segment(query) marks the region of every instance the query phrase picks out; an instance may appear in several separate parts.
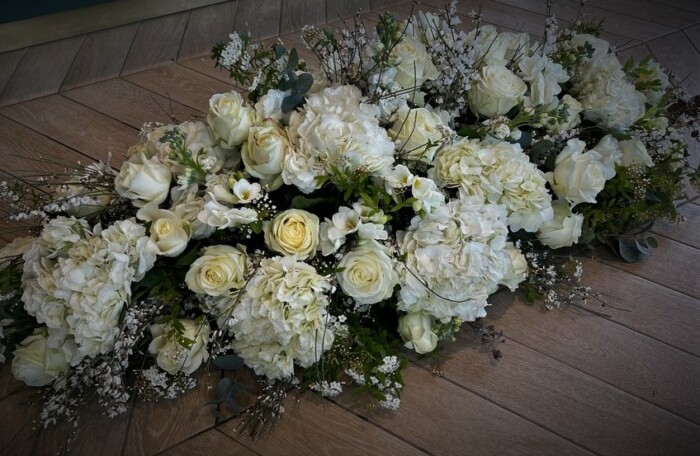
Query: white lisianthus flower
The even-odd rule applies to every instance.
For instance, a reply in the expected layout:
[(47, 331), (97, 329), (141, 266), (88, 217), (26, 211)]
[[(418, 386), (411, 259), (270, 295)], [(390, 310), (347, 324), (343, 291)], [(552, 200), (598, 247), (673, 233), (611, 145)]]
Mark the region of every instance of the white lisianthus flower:
[(202, 224), (219, 229), (223, 229), (253, 223), (258, 219), (258, 215), (256, 211), (247, 207), (237, 208), (230, 208), (218, 202), (209, 194), (210, 200), (205, 203), (202, 209), (196, 217)]
[(268, 120), (280, 121), (284, 117), (284, 113), (282, 111), (282, 103), (285, 97), (289, 95), (291, 91), (283, 91), (275, 89), (270, 89), (266, 94), (261, 97), (255, 105), (255, 111), (260, 120), (264, 122)]
[(243, 287), (249, 270), (250, 262), (244, 246), (240, 245), (235, 247), (226, 245), (217, 245), (204, 248), (201, 255), (190, 267), (186, 275), (185, 281), (189, 289), (198, 294), (204, 294), (212, 296), (220, 296), (229, 294), (233, 290), (237, 290)]
[(527, 90), (527, 86), (524, 81), (504, 66), (484, 66), (479, 74), (479, 79), (473, 84), (469, 94), (470, 107), (478, 114), (489, 117), (493, 117), (505, 114), (522, 101), (523, 97)]
[(420, 312), (410, 312), (403, 316), (399, 317), (399, 325), (398, 329), (401, 336), (405, 343), (404, 346), (415, 351), (419, 354), (424, 354), (432, 352), (436, 348), (438, 341), (438, 337), (433, 331), (433, 318)]
[(15, 378), (30, 386), (39, 387), (47, 385), (53, 382), (66, 373), (69, 368), (69, 364), (66, 360), (63, 351), (58, 348), (52, 348), (47, 343), (47, 338), (45, 334), (41, 329), (36, 329), (34, 333), (23, 340), (14, 352), (14, 358), (12, 361), (12, 372)]
[(419, 88), (425, 81), (436, 79), (439, 73), (425, 47), (419, 40), (408, 35), (404, 35), (400, 42), (392, 49), (392, 57), (396, 58), (398, 62), (396, 69), (395, 81), (401, 85), (404, 89)]
[(390, 297), (398, 280), (398, 276), (394, 269), (391, 258), (386, 253), (383, 247), (375, 241), (365, 241), (345, 255), (338, 265), (343, 271), (336, 273), (338, 282), (343, 292), (360, 304), (375, 304)]
[(285, 129), (275, 122), (267, 122), (261, 126), (255, 126), (250, 129), (247, 142), (242, 145), (241, 152), (243, 162), (246, 170), (250, 175), (259, 179), (263, 186), (270, 191), (276, 190), (283, 185), (282, 171), (285, 160), (291, 146)]
[(247, 106), (238, 92), (232, 91), (231, 92), (213, 95), (210, 99), (209, 104), (209, 111), (206, 118), (208, 124), (214, 133), (215, 137), (229, 148), (239, 146), (247, 139), (249, 131), (255, 120), (255, 113), (253, 109)]
[(294, 362), (306, 368), (318, 361), (326, 350), (332, 346), (334, 338), (333, 327), (326, 324), (329, 318), (327, 309), (329, 301), (327, 295), (331, 288), (328, 278), (319, 275), (313, 267), (297, 260), (293, 256), (264, 258), (248, 283), (239, 303), (234, 309), (232, 331), (236, 339), (233, 343), (234, 349), (258, 375), (264, 375), (271, 379), (289, 379), (294, 373)]
[(547, 173), (547, 177), (556, 195), (570, 202), (574, 206), (581, 203), (595, 203), (597, 194), (605, 187), (605, 167), (601, 162), (601, 155), (594, 151), (589, 151), (584, 153), (585, 143), (577, 139), (567, 140), (567, 145), (559, 154), (556, 159), (554, 172)]
[(185, 250), (191, 237), (191, 231), (189, 223), (173, 212), (166, 210), (158, 209), (154, 203), (148, 203), (137, 212), (137, 218), (146, 222), (152, 222), (150, 230), (150, 238), (159, 249), (159, 254), (168, 257), (173, 257), (177, 256)]
[(584, 218), (582, 214), (575, 214), (571, 212), (571, 209), (567, 201), (561, 199), (553, 202), (554, 216), (552, 220), (543, 224), (537, 234), (537, 236), (540, 242), (550, 248), (555, 249), (572, 246), (576, 243), (581, 235)]
[(591, 151), (596, 151), (600, 156), (600, 161), (604, 168), (604, 176), (606, 180), (612, 179), (616, 174), (615, 165), (621, 163), (621, 159), (623, 155), (622, 151), (618, 142), (612, 135), (606, 135), (601, 139)]
[(527, 261), (520, 249), (516, 248), (514, 244), (510, 242), (507, 242), (503, 250), (504, 254), (507, 255), (511, 266), (508, 271), (501, 280), (500, 284), (508, 287), (511, 291), (515, 291), (523, 280), (527, 277), (528, 267)]
[(388, 132), (397, 145), (397, 153), (403, 159), (420, 161), (431, 164), (435, 153), (451, 130), (442, 121), (436, 114), (424, 108), (417, 108), (397, 113), (396, 119)]
[(529, 92), (525, 100), (526, 106), (534, 107), (541, 106), (548, 108), (553, 108), (557, 106), (558, 102), (557, 96), (561, 91), (561, 84), (569, 80), (569, 75), (560, 64), (555, 63), (545, 56), (536, 53), (531, 56), (525, 56), (521, 58), (518, 67), (523, 80), (527, 82), (529, 86)]
[(240, 179), (233, 184), (232, 189), (233, 193), (236, 198), (235, 204), (247, 204), (261, 197), (261, 185), (257, 183), (252, 183), (245, 179)]
[(165, 201), (169, 194), (172, 175), (169, 167), (161, 163), (156, 156), (148, 160), (142, 152), (132, 157), (123, 163), (119, 173), (115, 179), (115, 189), (120, 196), (130, 199), (135, 207), (140, 207), (149, 202), (153, 202), (159, 204)]
[(271, 250), (284, 255), (294, 255), (300, 259), (313, 258), (319, 241), (319, 220), (317, 216), (304, 210), (294, 209), (290, 209), (277, 214), (272, 221), (265, 221), (263, 225), (265, 243)]
[(619, 144), (622, 152), (622, 156), (620, 162), (622, 166), (643, 165), (646, 167), (653, 167), (654, 163), (647, 150), (643, 142), (637, 139), (628, 139), (630, 140), (620, 141)]
[(156, 324), (149, 327), (153, 338), (148, 348), (150, 354), (157, 356), (157, 365), (162, 369), (172, 375), (181, 372), (189, 375), (196, 371), (204, 361), (210, 357), (207, 348), (211, 331), (207, 321), (203, 318), (198, 320), (178, 319), (178, 323), (184, 330), (181, 336), (193, 342), (189, 348), (182, 345), (179, 339), (179, 335), (172, 322), (165, 325)]

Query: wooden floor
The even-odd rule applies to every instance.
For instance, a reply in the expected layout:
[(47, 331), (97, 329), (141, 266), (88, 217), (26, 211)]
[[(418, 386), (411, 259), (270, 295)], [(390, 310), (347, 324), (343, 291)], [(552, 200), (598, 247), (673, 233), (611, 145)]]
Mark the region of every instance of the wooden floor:
[[(74, 454), (126, 455), (163, 453), (173, 455), (204, 454), (279, 455), (316, 454), (341, 455), (569, 454), (700, 455), (700, 206), (697, 195), (680, 209), (688, 220), (680, 226), (659, 226), (654, 230), (660, 245), (651, 261), (629, 266), (606, 256), (585, 262), (584, 282), (606, 296), (609, 306), (591, 305), (592, 310), (610, 315), (606, 318), (584, 310), (545, 311), (524, 304), (510, 292), (494, 296), (487, 321), (504, 331), (503, 359), (495, 364), (466, 327), (457, 343), (447, 347), (440, 366), (442, 377), (432, 375), (430, 361), (414, 360), (407, 370), (401, 409), (395, 413), (372, 410), (348, 395), (336, 401), (321, 402), (316, 396), (290, 397), (280, 427), (269, 437), (255, 441), (236, 432), (237, 419), (215, 419), (213, 407), (204, 405), (214, 395), (211, 389), (221, 376), (219, 372), (204, 373), (196, 390), (179, 400), (135, 405), (125, 416), (112, 420), (89, 411), (72, 446)], [(5, 175), (24, 174), (46, 169), (47, 165), (31, 160), (47, 154), (87, 162), (113, 153), (112, 164), (118, 166), (122, 152), (137, 140), (138, 130), (145, 121), (168, 121), (171, 114), (180, 121), (203, 116), (210, 94), (232, 89), (225, 76), (211, 68), (211, 62), (205, 57), (178, 62), (0, 109), (0, 169)], [(676, 70), (691, 93), (700, 93), (700, 3), (689, 0), (588, 0), (591, 17), (606, 17), (606, 36), (628, 55), (641, 56), (651, 52), (666, 66)], [(6, 365), (0, 376), (0, 452), (10, 455), (54, 453), (64, 440), (65, 426), (38, 433), (32, 430), (38, 410), (33, 392), (13, 380)], [(501, 26), (540, 35), (544, 0), (483, 0), (461, 2), (460, 13), (481, 7), (485, 20)], [(563, 19), (573, 18), (576, 2), (554, 0), (556, 15)], [(14, 238), (6, 222), (7, 207), (3, 207), (0, 241)], [(392, 8), (404, 15), (410, 6), (401, 4)], [(695, 146), (694, 163), (700, 157)]]

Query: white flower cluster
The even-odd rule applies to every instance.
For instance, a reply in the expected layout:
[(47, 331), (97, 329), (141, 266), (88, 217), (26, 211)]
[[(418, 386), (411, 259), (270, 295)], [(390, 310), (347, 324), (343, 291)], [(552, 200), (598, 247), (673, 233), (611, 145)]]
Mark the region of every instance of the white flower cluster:
[(57, 217), (48, 223), (35, 243), (24, 255), (24, 272), (22, 278), (24, 292), (22, 298), (27, 312), (48, 328), (48, 346), (62, 350), (67, 361), (76, 366), (83, 358), (110, 352), (119, 331), (118, 324), (122, 309), (130, 302), (131, 283), (142, 279), (144, 275), (154, 264), (157, 248), (146, 235), (145, 228), (132, 219), (119, 222), (103, 230), (97, 225), (91, 232), (85, 221), (72, 218)]
[(331, 288), (329, 280), (318, 274), (312, 266), (296, 260), (294, 256), (265, 258), (246, 287), (239, 304), (232, 310), (235, 321), (232, 329), (236, 339), (233, 344), (234, 349), (257, 374), (266, 376), (271, 379), (287, 379), (294, 375), (294, 362), (305, 368), (318, 361), (324, 352), (330, 348), (334, 339), (334, 333), (329, 325), (328, 300), (327, 294)]
[[(485, 203), (480, 197), (461, 195), (459, 199), (453, 199), (423, 219), (415, 217), (406, 231), (398, 233), (400, 252), (406, 256), (405, 264), (400, 269), (401, 280), (398, 308), (406, 312), (422, 311), (443, 321), (456, 317), (468, 322), (486, 315), (487, 299), (514, 269), (514, 262), (508, 250), (516, 250), (514, 246), (506, 241), (507, 232), (504, 207)], [(522, 280), (524, 270), (519, 272)]]

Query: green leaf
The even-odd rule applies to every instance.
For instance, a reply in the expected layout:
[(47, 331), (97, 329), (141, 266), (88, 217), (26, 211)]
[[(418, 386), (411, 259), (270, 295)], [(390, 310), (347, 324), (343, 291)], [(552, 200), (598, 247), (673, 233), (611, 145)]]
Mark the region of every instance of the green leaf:
[[(531, 133), (526, 131), (522, 131), (520, 137), (516, 143), (521, 145), (519, 146), (521, 146), (523, 150), (527, 150), (530, 146), (532, 142), (532, 135)], [(538, 144), (544, 141), (539, 141), (537, 144)]]
[(243, 359), (236, 355), (231, 354), (217, 357), (213, 361), (214, 365), (226, 371), (232, 371), (241, 369), (243, 367), (244, 363)]
[(459, 136), (471, 138), (479, 138), (480, 136), (479, 131), (474, 128), (468, 125), (464, 125), (466, 126), (461, 127), (458, 133)]
[(632, 238), (632, 239), (620, 237), (618, 240), (618, 247), (620, 256), (628, 263), (634, 263), (640, 261), (644, 258), (645, 254), (639, 249), (637, 244), (636, 239)]
[(658, 240), (655, 238), (651, 236), (650, 236), (646, 238), (646, 242), (648, 246), (655, 249), (656, 248), (658, 248)]
[(307, 209), (326, 202), (332, 202), (334, 199), (324, 197), (312, 198), (307, 197), (302, 195), (298, 195), (293, 198), (291, 203), (291, 207), (295, 209)]
[(287, 68), (291, 70), (293, 70), (297, 68), (298, 67), (299, 59), (297, 51), (294, 47), (290, 52), (288, 59), (288, 64)]
[(275, 60), (279, 59), (285, 54), (286, 50), (286, 49), (281, 43), (277, 43), (274, 48), (275, 52)]
[(313, 84), (313, 76), (308, 73), (301, 73), (298, 77), (296, 84), (296, 89), (297, 93), (302, 95), (307, 93), (311, 88)]
[(530, 149), (529, 154), (533, 162), (538, 163), (542, 158), (546, 156), (549, 158), (548, 154), (550, 153), (554, 146), (553, 142), (549, 140), (540, 140), (531, 145)]
[(281, 106), (283, 113), (287, 114), (286, 113), (290, 112), (303, 103), (304, 97), (300, 94), (291, 94), (283, 99), (282, 106)]

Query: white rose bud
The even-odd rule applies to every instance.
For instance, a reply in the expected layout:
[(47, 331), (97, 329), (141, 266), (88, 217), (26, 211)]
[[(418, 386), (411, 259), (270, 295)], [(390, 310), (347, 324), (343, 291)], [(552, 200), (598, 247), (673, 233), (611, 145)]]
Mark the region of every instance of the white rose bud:
[(270, 191), (278, 189), (284, 183), (281, 176), (285, 158), (291, 147), (286, 131), (276, 122), (266, 122), (264, 125), (250, 128), (248, 140), (242, 147), (241, 154), (246, 171), (252, 176), (258, 178), (263, 186)]
[(168, 196), (172, 177), (170, 168), (162, 163), (156, 156), (148, 160), (143, 153), (139, 153), (123, 163), (119, 173), (115, 179), (115, 189), (120, 196), (130, 199), (135, 207), (141, 207), (150, 201), (159, 204), (165, 201)]
[(319, 220), (317, 216), (313, 214), (302, 210), (294, 209), (289, 209), (276, 215), (272, 221), (266, 221), (263, 225), (265, 244), (273, 251), (286, 255), (296, 255), (298, 259), (302, 260), (308, 258), (313, 258), (319, 241)]
[(521, 102), (527, 89), (527, 86), (524, 81), (504, 66), (484, 66), (481, 71), (480, 76), (477, 82), (473, 84), (469, 94), (470, 105), (472, 110), (479, 114), (489, 117), (493, 117), (506, 114), (514, 107)]
[(425, 354), (433, 351), (437, 347), (438, 338), (436, 334), (432, 332), (433, 326), (432, 318), (419, 312), (411, 312), (399, 318), (399, 332), (402, 338), (405, 342), (405, 347), (414, 350), (420, 354)]
[(395, 81), (404, 88), (408, 89), (421, 86), (425, 81), (434, 79), (438, 77), (439, 73), (425, 47), (419, 40), (408, 35), (404, 35), (400, 42), (396, 45), (392, 51), (392, 55), (400, 60), (396, 68)]
[(182, 373), (191, 374), (198, 369), (201, 364), (209, 358), (207, 347), (211, 330), (206, 320), (196, 321), (185, 319), (178, 319), (184, 330), (181, 336), (192, 342), (189, 347), (182, 345), (178, 339), (178, 334), (172, 323), (164, 325), (157, 324), (150, 327), (153, 339), (148, 348), (150, 353), (157, 356), (157, 363), (159, 367), (170, 374)]
[(206, 118), (208, 124), (214, 133), (215, 137), (229, 148), (241, 145), (247, 139), (249, 131), (255, 120), (255, 114), (253, 109), (245, 105), (244, 101), (238, 92), (233, 91), (226, 93), (213, 95), (210, 99), (209, 104), (209, 111)]
[(568, 141), (566, 146), (556, 158), (554, 173), (547, 173), (547, 177), (551, 184), (554, 191), (560, 198), (564, 198), (574, 206), (582, 202), (595, 203), (597, 194), (605, 187), (605, 166), (601, 163), (602, 157), (596, 151), (590, 151), (583, 153), (586, 144), (576, 138)]
[(198, 294), (206, 294), (212, 296), (221, 296), (227, 294), (244, 286), (249, 267), (249, 261), (244, 247), (240, 245), (236, 247), (225, 245), (216, 245), (205, 248), (201, 257), (194, 261), (186, 275), (185, 281), (189, 289)]
[(398, 274), (394, 271), (391, 259), (384, 251), (380, 245), (374, 241), (367, 241), (345, 255), (339, 264), (342, 271), (337, 273), (338, 282), (344, 293), (351, 297), (360, 304), (375, 304), (390, 297), (393, 293), (394, 287), (398, 281)]
[(417, 108), (399, 113), (396, 120), (388, 132), (390, 137), (397, 143), (397, 152), (401, 158), (431, 163), (435, 154), (444, 138), (444, 131), (450, 130), (442, 121), (438, 115), (424, 108)]
[(47, 345), (47, 336), (40, 330), (35, 330), (34, 333), (23, 340), (18, 348), (14, 352), (14, 358), (12, 362), (12, 372), (15, 378), (24, 382), (29, 386), (38, 387), (48, 385), (68, 371), (69, 365), (62, 350), (56, 348), (52, 348)]
[(147, 222), (151, 222), (150, 233), (150, 238), (158, 248), (159, 254), (168, 257), (173, 257), (177, 256), (185, 250), (191, 237), (191, 231), (190, 224), (182, 219), (179, 215), (167, 210), (158, 209), (154, 203), (148, 203), (137, 212), (137, 218)]
[(537, 235), (541, 243), (553, 249), (571, 246), (577, 242), (581, 234), (584, 217), (580, 214), (572, 214), (568, 203), (564, 200), (557, 200), (552, 203), (554, 213), (554, 217), (550, 220), (544, 223), (540, 228)]

